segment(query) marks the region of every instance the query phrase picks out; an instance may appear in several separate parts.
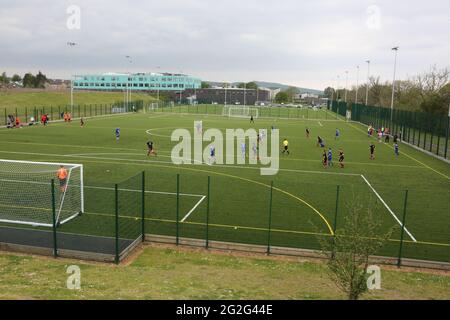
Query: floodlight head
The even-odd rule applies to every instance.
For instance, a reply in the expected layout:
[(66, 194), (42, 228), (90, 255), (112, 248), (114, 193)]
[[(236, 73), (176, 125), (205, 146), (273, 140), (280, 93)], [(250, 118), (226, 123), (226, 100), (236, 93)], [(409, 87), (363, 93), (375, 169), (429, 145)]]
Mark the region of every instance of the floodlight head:
[(398, 46), (394, 47), (390, 49), (393, 50), (397, 51), (399, 48)]

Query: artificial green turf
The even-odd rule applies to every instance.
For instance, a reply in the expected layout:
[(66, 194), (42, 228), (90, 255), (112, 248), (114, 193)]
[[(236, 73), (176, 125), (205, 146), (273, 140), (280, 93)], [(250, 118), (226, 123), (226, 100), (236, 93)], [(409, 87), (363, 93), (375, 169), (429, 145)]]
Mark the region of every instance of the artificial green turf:
[[(376, 213), (382, 224), (382, 232), (397, 226), (390, 242), (379, 253), (396, 257), (398, 252), (400, 235), (399, 225), (360, 176), (366, 178), (400, 220), (403, 214), (405, 189), (409, 191), (407, 207), (406, 226), (418, 243), (405, 234), (404, 256), (423, 259), (450, 261), (449, 185), (450, 165), (400, 144), (400, 156), (396, 157), (391, 146), (368, 138), (364, 127), (358, 124), (344, 122), (329, 111), (308, 109), (262, 108), (260, 116), (273, 117), (256, 119), (256, 124), (250, 124), (248, 119), (222, 117), (222, 106), (214, 105), (166, 108), (157, 112), (92, 119), (88, 119), (85, 127), (81, 128), (76, 120), (72, 124), (54, 123), (46, 127), (0, 130), (0, 158), (7, 159), (77, 163), (84, 164), (85, 176), (86, 214), (61, 227), (63, 231), (107, 235), (114, 235), (114, 183), (120, 183), (146, 170), (146, 233), (175, 235), (177, 218), (176, 175), (180, 173), (180, 193), (189, 195), (179, 195), (178, 216), (180, 221), (208, 191), (207, 179), (210, 175), (210, 190), (209, 239), (267, 245), (268, 240), (270, 181), (274, 183), (271, 215), (271, 245), (307, 248), (317, 248), (317, 235), (328, 236), (335, 223), (336, 193), (339, 186), (337, 229), (344, 222), (346, 203), (355, 196), (367, 206), (374, 203)], [(280, 139), (287, 138), (290, 144), (291, 155), (280, 155), (280, 172), (274, 176), (261, 176), (257, 166), (207, 165), (188, 165), (178, 166), (171, 163), (170, 154), (175, 142), (169, 141), (172, 130), (183, 127), (194, 133), (194, 120), (203, 120), (204, 129), (217, 128), (224, 132), (226, 128), (265, 128), (270, 133), (271, 125), (280, 129)], [(206, 198), (178, 228), (180, 236), (204, 238), (206, 234)], [(131, 238), (139, 232), (139, 223), (133, 215), (137, 215), (138, 192), (121, 194), (124, 211), (122, 236)], [(324, 138), (327, 146), (332, 147), (336, 165), (339, 148), (345, 151), (346, 167), (323, 169), (321, 162), (322, 149), (316, 146), (317, 134)], [(158, 157), (147, 157), (145, 141), (152, 139), (158, 152)], [(369, 160), (369, 145), (373, 141), (376, 146), (376, 160)], [(121, 140), (116, 142), (113, 130), (117, 127), (121, 127)], [(341, 139), (334, 140), (335, 128), (341, 129)], [(139, 187), (138, 177), (125, 183)], [(306, 126), (312, 131), (309, 140), (305, 136)], [(92, 185), (109, 189), (92, 189)]]

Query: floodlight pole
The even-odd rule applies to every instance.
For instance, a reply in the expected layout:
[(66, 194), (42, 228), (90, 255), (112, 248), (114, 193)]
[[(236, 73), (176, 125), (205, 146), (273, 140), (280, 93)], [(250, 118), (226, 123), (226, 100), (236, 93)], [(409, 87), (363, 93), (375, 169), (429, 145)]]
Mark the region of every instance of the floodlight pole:
[(333, 88), (332, 86), (333, 89), (332, 90), (331, 100), (330, 107), (334, 98), (334, 91), (335, 93), (334, 84), (335, 86), (334, 77), (332, 80), (333, 83), (332, 84)]
[(368, 98), (369, 84), (370, 65), (370, 60), (366, 60), (367, 66), (368, 66), (367, 69), (367, 76), (366, 91), (365, 104), (367, 107), (368, 102)]
[[(75, 75), (71, 74), (70, 85), (71, 89), (70, 94), (70, 100), (71, 112), (73, 115), (73, 76)], [(77, 45), (75, 42), (67, 42), (67, 45), (72, 48), (73, 47)], [(72, 62), (72, 56), (71, 59), (71, 66), (73, 69)], [(73, 70), (72, 71), (73, 73)]]
[(344, 101), (347, 102), (347, 95), (348, 79), (348, 70), (345, 71), (346, 75), (346, 81), (344, 93)]
[(246, 105), (246, 84), (244, 81), (244, 108)]
[(392, 124), (393, 116), (394, 99), (395, 89), (395, 83), (396, 71), (397, 57), (397, 53), (399, 48), (398, 46), (396, 47), (391, 48), (391, 50), (395, 51), (394, 60), (394, 67), (393, 78), (392, 87), (391, 106), (391, 122)]
[(340, 77), (341, 76), (337, 75), (337, 94), (336, 99), (338, 103), (339, 101), (339, 83)]
[(359, 103), (358, 102), (358, 96), (359, 80), (359, 64), (357, 67), (357, 76), (356, 89), (355, 100), (355, 104)]
[(224, 100), (225, 98), (224, 103), (225, 107), (227, 104), (227, 85), (228, 84), (224, 83), (224, 96), (225, 94)]

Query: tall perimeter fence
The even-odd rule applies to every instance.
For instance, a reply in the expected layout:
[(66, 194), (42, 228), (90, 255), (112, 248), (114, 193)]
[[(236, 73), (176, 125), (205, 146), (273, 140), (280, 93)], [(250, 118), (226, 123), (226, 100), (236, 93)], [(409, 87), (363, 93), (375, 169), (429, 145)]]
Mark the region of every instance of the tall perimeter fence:
[(340, 101), (333, 101), (327, 105), (335, 113), (346, 118), (350, 114), (350, 119), (367, 125), (371, 125), (376, 129), (384, 127), (389, 129), (392, 134), (397, 134), (402, 141), (444, 159), (450, 159), (449, 141), (450, 129), (450, 117), (447, 115), (438, 115), (416, 111), (411, 111), (387, 108), (383, 107), (367, 106), (362, 104), (348, 103)]
[(145, 112), (167, 113), (190, 114), (203, 115), (230, 116), (226, 108), (234, 107), (237, 108), (241, 107), (249, 109), (248, 118), (251, 114), (255, 115), (255, 110), (257, 110), (257, 117), (260, 118), (298, 119), (325, 120), (335, 120), (337, 116), (325, 107), (318, 106), (314, 107), (305, 105), (280, 105), (274, 106), (268, 105), (264, 106), (242, 105), (231, 105), (209, 104), (178, 104), (171, 102), (160, 102), (158, 103), (151, 103), (145, 106)]
[(63, 257), (118, 263), (127, 257), (130, 252), (145, 239), (144, 224), (144, 216), (145, 204), (144, 200), (145, 184), (145, 173), (143, 172), (114, 185), (93, 188), (85, 195), (91, 208), (94, 202), (98, 208), (102, 208), (96, 212), (91, 212), (87, 210), (75, 219), (65, 224), (58, 225), (56, 215), (57, 191), (59, 187), (54, 180), (49, 181), (48, 186), (52, 210), (49, 214), (53, 222), (51, 228), (35, 227), (24, 226), (15, 224), (0, 224), (0, 249)]
[[(274, 180), (258, 184), (218, 175), (173, 174), (149, 171), (141, 172), (122, 182), (110, 185), (84, 187), (86, 211), (76, 218), (60, 226), (53, 224), (52, 228), (28, 227), (4, 224), (0, 225), (0, 249), (96, 260), (118, 263), (126, 258), (142, 241), (224, 250), (252, 252), (271, 255), (283, 255), (322, 258), (320, 239), (330, 240), (339, 235), (348, 214), (348, 204), (356, 194), (364, 204), (373, 208), (384, 223), (380, 227), (380, 237), (388, 230), (395, 226), (391, 237), (374, 257), (374, 261), (393, 265), (438, 268), (450, 270), (450, 245), (446, 228), (439, 219), (431, 220), (423, 215), (423, 211), (440, 212), (450, 209), (448, 202), (443, 204), (450, 195), (449, 191), (439, 194), (425, 190), (401, 190), (383, 185), (372, 185), (389, 203), (391, 210), (396, 213), (400, 223), (394, 221), (378, 198), (371, 195), (369, 189), (363, 187), (363, 182), (337, 185), (299, 181)], [(309, 208), (301, 204), (284, 192), (288, 188), (295, 188), (297, 196), (315, 205), (319, 205), (328, 222), (328, 226)], [(49, 183), (49, 193), (55, 194), (55, 182)], [(412, 238), (411, 230), (419, 240)]]
[(39, 106), (23, 107), (6, 107), (0, 108), (0, 126), (5, 126), (9, 124), (15, 125), (15, 119), (19, 118), (22, 125), (26, 125), (31, 123), (31, 119), (33, 117), (36, 123), (40, 122), (42, 115), (48, 115), (50, 121), (64, 120), (64, 113), (71, 113), (73, 119), (84, 117), (82, 118), (112, 115), (121, 113), (136, 112), (142, 110), (144, 107), (144, 102), (141, 100), (137, 100), (126, 103), (124, 102), (120, 102), (109, 104), (96, 104), (74, 105)]

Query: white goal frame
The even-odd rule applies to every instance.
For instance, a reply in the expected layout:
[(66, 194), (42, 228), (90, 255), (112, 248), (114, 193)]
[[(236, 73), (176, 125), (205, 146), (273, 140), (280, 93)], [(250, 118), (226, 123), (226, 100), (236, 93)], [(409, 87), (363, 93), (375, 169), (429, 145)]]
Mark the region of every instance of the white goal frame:
[(243, 106), (239, 106), (229, 105), (223, 107), (223, 115), (225, 116), (239, 118), (247, 118), (252, 116), (252, 114), (254, 118), (259, 118), (259, 110), (257, 107)]
[[(85, 210), (84, 191), (84, 169), (82, 164), (61, 163), (47, 162), (41, 162), (17, 160), (0, 159), (0, 166), (2, 163), (40, 165), (49, 166), (54, 166), (54, 170), (37, 171), (34, 173), (46, 173), (51, 174), (51, 179), (49, 175), (49, 180), (42, 179), (42, 181), (28, 181), (22, 177), (17, 180), (12, 179), (8, 180), (5, 180), (0, 176), (0, 183), (4, 182), (21, 183), (26, 184), (51, 186), (51, 180), (55, 181), (53, 193), (58, 189), (56, 173), (60, 166), (62, 165), (68, 170), (68, 175), (64, 190), (64, 192), (61, 192), (60, 199), (55, 199), (55, 221), (57, 225), (62, 225), (82, 214)], [(79, 210), (72, 212), (68, 217), (61, 217), (61, 213), (63, 212), (64, 202), (69, 188), (75, 185), (69, 183), (73, 181), (72, 174), (73, 170), (79, 170), (79, 186), (80, 190), (79, 193), (80, 197)], [(0, 222), (35, 226), (52, 227), (54, 223), (49, 223), (32, 221), (9, 219), (4, 219), (0, 218)], [(9, 191), (11, 190), (0, 190), (0, 193)], [(48, 188), (48, 194), (52, 192), (51, 188)], [(52, 210), (48, 212), (52, 217)], [(43, 208), (41, 210), (47, 210), (49, 209)], [(13, 171), (10, 175), (14, 175)], [(74, 182), (78, 185), (78, 181)], [(0, 175), (3, 173), (0, 170)], [(50, 208), (51, 203), (49, 205)]]

